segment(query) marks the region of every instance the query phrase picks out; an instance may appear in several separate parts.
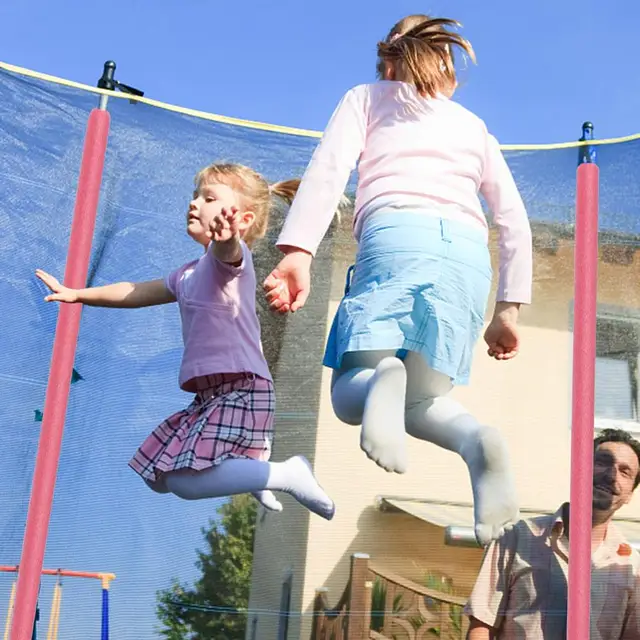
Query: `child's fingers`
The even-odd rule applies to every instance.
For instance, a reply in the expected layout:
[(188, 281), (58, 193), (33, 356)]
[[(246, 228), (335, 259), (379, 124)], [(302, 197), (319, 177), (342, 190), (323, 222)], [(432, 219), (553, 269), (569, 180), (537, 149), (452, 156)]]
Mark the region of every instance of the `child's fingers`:
[(297, 294), (295, 299), (291, 305), (291, 311), (294, 312), (300, 309), (304, 306), (309, 295), (309, 289), (301, 289)]
[(218, 216), (217, 215), (214, 219), (215, 221), (216, 227), (224, 229), (229, 227), (229, 221), (222, 215)]
[(227, 218), (229, 226), (233, 233), (237, 233), (239, 230), (241, 219), (241, 214), (235, 209), (233, 209), (231, 214)]
[(61, 286), (57, 279), (45, 272), (37, 268), (35, 274), (47, 287), (53, 291), (60, 290)]
[(495, 345), (499, 348), (494, 348), (490, 347), (487, 352), (489, 356), (499, 361), (504, 361), (509, 360), (515, 357), (518, 353), (517, 348), (505, 348), (501, 345)]
[(217, 226), (224, 225), (226, 221), (226, 217), (224, 208), (218, 213), (214, 214), (210, 222), (210, 226)]
[(269, 303), (273, 301), (282, 297), (287, 297), (285, 294), (284, 286), (278, 287), (270, 290), (265, 293), (266, 298)]
[(221, 208), (220, 214), (221, 218), (229, 224), (237, 217), (238, 212), (236, 208), (233, 207), (229, 209), (225, 208)]
[(500, 344), (496, 342), (491, 342), (489, 343), (488, 344), (489, 350), (495, 353), (503, 353), (504, 349), (501, 344)]
[(269, 303), (269, 308), (273, 311), (283, 311), (283, 307), (288, 307), (289, 306), (287, 302), (279, 298), (275, 299)]
[(263, 288), (265, 291), (269, 291), (279, 287), (282, 283), (282, 275), (276, 267), (266, 278), (263, 283)]

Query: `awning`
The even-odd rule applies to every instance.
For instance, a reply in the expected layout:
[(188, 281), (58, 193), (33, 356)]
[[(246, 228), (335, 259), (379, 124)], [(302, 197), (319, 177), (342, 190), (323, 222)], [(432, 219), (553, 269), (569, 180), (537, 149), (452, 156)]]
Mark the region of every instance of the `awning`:
[[(423, 521), (444, 529), (445, 544), (453, 546), (465, 546), (478, 547), (473, 530), (473, 504), (432, 500), (420, 500), (403, 497), (379, 496), (377, 500), (378, 507), (381, 511), (398, 512), (403, 512), (413, 516)], [(615, 525), (632, 546), (640, 551), (640, 519), (630, 518), (614, 518)], [(558, 507), (548, 510), (521, 508), (520, 513), (522, 518), (532, 518), (543, 515), (548, 515), (556, 511)]]

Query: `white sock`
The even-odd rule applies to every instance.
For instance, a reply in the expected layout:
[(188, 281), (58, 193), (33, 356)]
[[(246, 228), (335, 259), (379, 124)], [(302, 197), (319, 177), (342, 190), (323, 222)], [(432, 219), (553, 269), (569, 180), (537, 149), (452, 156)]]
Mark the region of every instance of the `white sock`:
[(481, 425), (454, 400), (446, 396), (423, 400), (409, 409), (406, 415), (407, 432), (412, 436), (457, 453), (464, 459), (469, 471), (474, 501), (475, 530), (478, 541), (483, 545), (500, 536), (505, 525), (518, 519), (518, 503), (507, 450), (500, 434), (497, 430)]
[(407, 469), (406, 439), (404, 425), (404, 411), (406, 380), (406, 373), (402, 361), (394, 356), (386, 356), (387, 352), (365, 352), (361, 354), (351, 354), (351, 363), (360, 362), (373, 365), (376, 367), (355, 367), (334, 372), (332, 380), (332, 403), (335, 415), (343, 422), (354, 425), (362, 425), (360, 447), (370, 459), (389, 472), (404, 473)]
[(361, 433), (361, 448), (371, 460), (389, 472), (405, 473), (408, 466), (404, 415), (405, 411), (406, 371), (403, 362), (395, 357), (386, 357), (378, 364), (370, 381), (363, 417)]
[(282, 504), (278, 500), (272, 491), (266, 490), (251, 493), (257, 501), (265, 508), (270, 511), (279, 512), (283, 510)]
[(286, 492), (308, 509), (326, 519), (331, 520), (335, 512), (335, 505), (318, 483), (307, 460), (301, 456), (295, 456), (281, 463), (269, 462), (243, 458), (226, 460), (219, 465), (202, 471), (178, 471), (165, 474), (166, 487), (173, 493), (186, 500), (193, 500), (229, 496), (244, 493), (256, 493), (266, 490)]

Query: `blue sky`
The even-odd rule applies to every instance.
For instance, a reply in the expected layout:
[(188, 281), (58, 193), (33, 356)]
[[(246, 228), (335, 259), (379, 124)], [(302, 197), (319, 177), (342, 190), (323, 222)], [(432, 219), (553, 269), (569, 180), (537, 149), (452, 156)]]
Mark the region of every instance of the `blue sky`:
[[(502, 0), (491, 0), (491, 10), (470, 1), (430, 3), (325, 0), (309, 6), (301, 2), (216, 3), (192, 0), (172, 1), (114, 0), (107, 5), (70, 0), (60, 3), (4, 1), (0, 6), (1, 61), (94, 85), (107, 58), (118, 62), (117, 79), (143, 89), (150, 98), (215, 113), (297, 127), (321, 129), (346, 88), (373, 79), (376, 43), (400, 16), (419, 10), (460, 19), (476, 50), (480, 65), (463, 72), (458, 100), (480, 115), (503, 143), (556, 142), (575, 139), (585, 118), (594, 121), (598, 138), (639, 133), (640, 92), (635, 85), (634, 25), (640, 13), (629, 1), (608, 10), (604, 3), (544, 1), (522, 7)], [(144, 618), (146, 633), (136, 635), (137, 640), (152, 638), (154, 592), (176, 574), (192, 579), (195, 547), (201, 546), (200, 530), (217, 504), (187, 504), (150, 494), (126, 467), (127, 459), (151, 427), (186, 401), (176, 387), (179, 333), (176, 310), (142, 311), (129, 315), (92, 309), (85, 312), (77, 364), (86, 381), (74, 385), (47, 556), (47, 566), (114, 571), (120, 576), (113, 586), (114, 635), (124, 639), (136, 633), (134, 624)], [(75, 159), (68, 167), (52, 153), (35, 154), (20, 161), (46, 164), (45, 185), (34, 204), (19, 198), (20, 184), (0, 180), (0, 212), (14, 225), (26, 201), (35, 242), (16, 256), (0, 246), (0, 287), (9, 287), (10, 319), (29, 313), (29, 323), (10, 323), (17, 333), (0, 332), (0, 391), (9, 400), (0, 407), (0, 423), (19, 427), (0, 431), (0, 444), (14, 452), (0, 476), (0, 564), (17, 562), (37, 433), (32, 411), (42, 404), (56, 310), (41, 303), (42, 291), (29, 279), (36, 265), (62, 273), (68, 220), (51, 229), (45, 214), (52, 205), (70, 219), (73, 203), (75, 162), (82, 140), (86, 104), (95, 104), (94, 96), (76, 102), (60, 89), (64, 127), (76, 126), (73, 139), (52, 132), (42, 148)], [(180, 259), (188, 259), (192, 250), (176, 216), (160, 234), (153, 217), (140, 217), (148, 204), (135, 182), (155, 177), (156, 203), (167, 220), (184, 206), (182, 187), (225, 139), (207, 126), (114, 101), (110, 172), (105, 180), (102, 225), (117, 220), (121, 226), (97, 273), (99, 281), (157, 276), (153, 268), (166, 269), (176, 256), (162, 252), (170, 241)], [(99, 599), (97, 585), (68, 583), (61, 633), (69, 638), (95, 637)], [(294, 139), (278, 160), (297, 169), (313, 143)], [(127, 165), (132, 155), (127, 143), (128, 132), (141, 132), (147, 166)], [(29, 126), (41, 136), (36, 119), (22, 113), (21, 130), (11, 132), (12, 123), (0, 119), (0, 134), (19, 141)], [(544, 180), (530, 186), (532, 200), (545, 184), (545, 199), (560, 199), (561, 187), (548, 194), (553, 163), (543, 161)], [(140, 234), (159, 239), (143, 262), (130, 265)], [(11, 580), (0, 577), (0, 624), (4, 615)], [(170, 149), (176, 174), (172, 182), (160, 168)], [(145, 341), (144, 327), (152, 327), (164, 340)], [(256, 152), (238, 142), (233, 149), (243, 157)], [(264, 163), (273, 162), (274, 150), (266, 150)], [(42, 596), (45, 613), (52, 587)], [(38, 142), (26, 137), (30, 154)], [(127, 379), (136, 378), (136, 395)], [(575, 149), (569, 163), (572, 181)]]
[(306, 128), (322, 129), (341, 94), (353, 84), (369, 81), (373, 77), (375, 44), (399, 17), (420, 10), (459, 19), (478, 53), (478, 66), (464, 73), (458, 100), (482, 116), (502, 143), (556, 142), (575, 139), (585, 118), (594, 121), (598, 137), (620, 136), (639, 132), (640, 90), (637, 86), (637, 55), (634, 48), (640, 5), (629, 0), (609, 4), (592, 0), (541, 0), (532, 4), (495, 0), (485, 4), (470, 0), (433, 0), (427, 2), (360, 0), (217, 2), (201, 0), (112, 0), (108, 3), (67, 0), (60, 2), (6, 0), (0, 4), (0, 22), (3, 32), (0, 56), (4, 61), (94, 85), (107, 58), (118, 63), (117, 78), (143, 90), (148, 97), (215, 113)]

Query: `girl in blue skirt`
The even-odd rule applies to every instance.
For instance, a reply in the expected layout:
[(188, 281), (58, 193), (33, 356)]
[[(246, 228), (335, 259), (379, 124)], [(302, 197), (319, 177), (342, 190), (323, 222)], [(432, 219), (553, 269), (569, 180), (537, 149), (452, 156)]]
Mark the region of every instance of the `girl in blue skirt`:
[(517, 324), (520, 305), (531, 303), (532, 247), (530, 226), (521, 197), (497, 143), (482, 120), (451, 99), (457, 85), (452, 50), (457, 45), (473, 59), (472, 45), (448, 28), (457, 22), (413, 14), (396, 24), (378, 48), (378, 82), (357, 86), (346, 93), (337, 107), (312, 158), (277, 243), (285, 256), (264, 283), (271, 309), (293, 313), (304, 305), (310, 290), (310, 263), (330, 224), (352, 171), (357, 167), (359, 176), (354, 213), (354, 235), (358, 243), (357, 259), (348, 276), (347, 289), (334, 320), (323, 363), (333, 369), (332, 398), (335, 415), (348, 424), (361, 424), (361, 447), (372, 460), (388, 471), (403, 473), (407, 469), (406, 433), (460, 454), (468, 467), (473, 488), (476, 536), (483, 545), (500, 535), (505, 524), (518, 518), (517, 498), (506, 449), (499, 431), (480, 423), (448, 395), (454, 385), (467, 384), (474, 348), (482, 328), (493, 276), (488, 245), (488, 224), (478, 194), (485, 198), (499, 233), (499, 272), (496, 308), (485, 334), (489, 355), (501, 361), (515, 357), (519, 347)]

